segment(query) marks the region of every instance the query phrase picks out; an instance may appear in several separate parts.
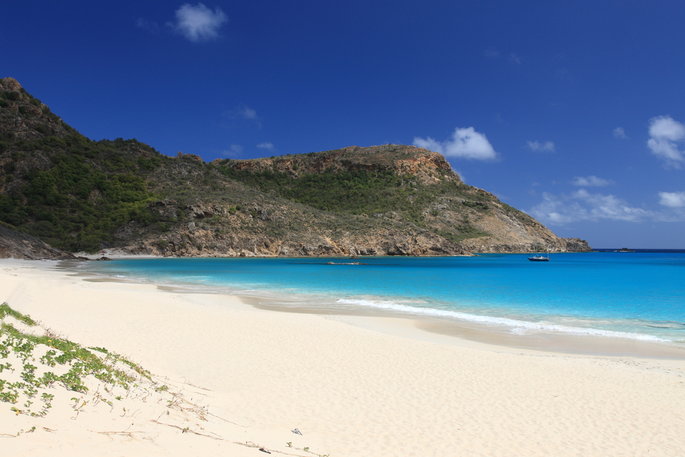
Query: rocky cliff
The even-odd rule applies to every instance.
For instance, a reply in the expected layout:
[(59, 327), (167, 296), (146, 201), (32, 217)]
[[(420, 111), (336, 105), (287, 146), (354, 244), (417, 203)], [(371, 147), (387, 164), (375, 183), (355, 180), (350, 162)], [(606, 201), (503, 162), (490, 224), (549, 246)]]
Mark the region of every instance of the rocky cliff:
[(10, 258), (35, 260), (42, 259), (59, 260), (74, 259), (73, 255), (50, 246), (46, 243), (32, 236), (18, 232), (0, 224), (0, 258)]
[(464, 184), (442, 155), (412, 146), (396, 145), (345, 148), (329, 151), (247, 160), (217, 160), (209, 164), (192, 155), (164, 156), (136, 140), (91, 141), (72, 129), (10, 78), (0, 80), (0, 220), (69, 251), (115, 248), (131, 253), (183, 256), (461, 255), (473, 252), (588, 251), (585, 241), (560, 238), (529, 216), (509, 206), (486, 191)]

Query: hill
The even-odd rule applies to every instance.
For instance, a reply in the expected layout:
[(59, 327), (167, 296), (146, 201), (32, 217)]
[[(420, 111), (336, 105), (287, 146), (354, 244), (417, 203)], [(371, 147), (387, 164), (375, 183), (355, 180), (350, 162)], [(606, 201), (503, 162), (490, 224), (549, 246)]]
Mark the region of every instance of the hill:
[(326, 255), (457, 255), (472, 252), (573, 251), (590, 249), (583, 240), (559, 238), (531, 217), (499, 201), (494, 195), (463, 183), (442, 155), (412, 146), (394, 145), (346, 148), (322, 152), (246, 160), (219, 160), (208, 163), (193, 155), (166, 156), (135, 140), (93, 141), (81, 135), (23, 89), (17, 81), (7, 78), (0, 80), (0, 221), (70, 252), (117, 248), (125, 252), (179, 256)]

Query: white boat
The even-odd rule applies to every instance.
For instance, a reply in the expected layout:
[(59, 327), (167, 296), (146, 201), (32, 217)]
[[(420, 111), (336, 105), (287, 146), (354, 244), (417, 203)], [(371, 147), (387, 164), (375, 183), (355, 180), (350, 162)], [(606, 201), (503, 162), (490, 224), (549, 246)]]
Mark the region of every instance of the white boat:
[(539, 262), (550, 261), (549, 255), (545, 256), (541, 255), (537, 255), (535, 256), (529, 257), (528, 260), (531, 261)]

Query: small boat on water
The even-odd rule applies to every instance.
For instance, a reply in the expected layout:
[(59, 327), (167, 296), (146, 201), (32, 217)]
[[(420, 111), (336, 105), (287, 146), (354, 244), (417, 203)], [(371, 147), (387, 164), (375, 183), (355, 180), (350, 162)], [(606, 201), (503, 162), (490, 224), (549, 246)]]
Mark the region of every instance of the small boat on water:
[(529, 262), (530, 261), (539, 262), (546, 262), (550, 261), (549, 255), (545, 256), (541, 255), (535, 255), (537, 256), (528, 257)]

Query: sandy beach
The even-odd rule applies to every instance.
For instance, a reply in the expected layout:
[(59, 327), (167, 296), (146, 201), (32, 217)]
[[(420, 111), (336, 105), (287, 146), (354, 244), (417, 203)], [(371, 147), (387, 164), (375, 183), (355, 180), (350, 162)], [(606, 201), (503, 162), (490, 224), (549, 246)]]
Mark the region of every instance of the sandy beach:
[(2, 260), (0, 264), (0, 301), (32, 317), (58, 334), (87, 346), (103, 346), (140, 364), (181, 394), (191, 408), (169, 410), (169, 401), (153, 395), (127, 399), (124, 407), (87, 406), (77, 414), (56, 395), (54, 412), (43, 418), (18, 416), (0, 401), (0, 447), (3, 455), (24, 456), (126, 456), (209, 455), (244, 456), (277, 455), (349, 457), (371, 456), (685, 456), (685, 359), (557, 353), (477, 342), (423, 330), (426, 325), (409, 319), (276, 312), (253, 307), (236, 297), (214, 294), (172, 292), (150, 284), (87, 280), (49, 262)]

